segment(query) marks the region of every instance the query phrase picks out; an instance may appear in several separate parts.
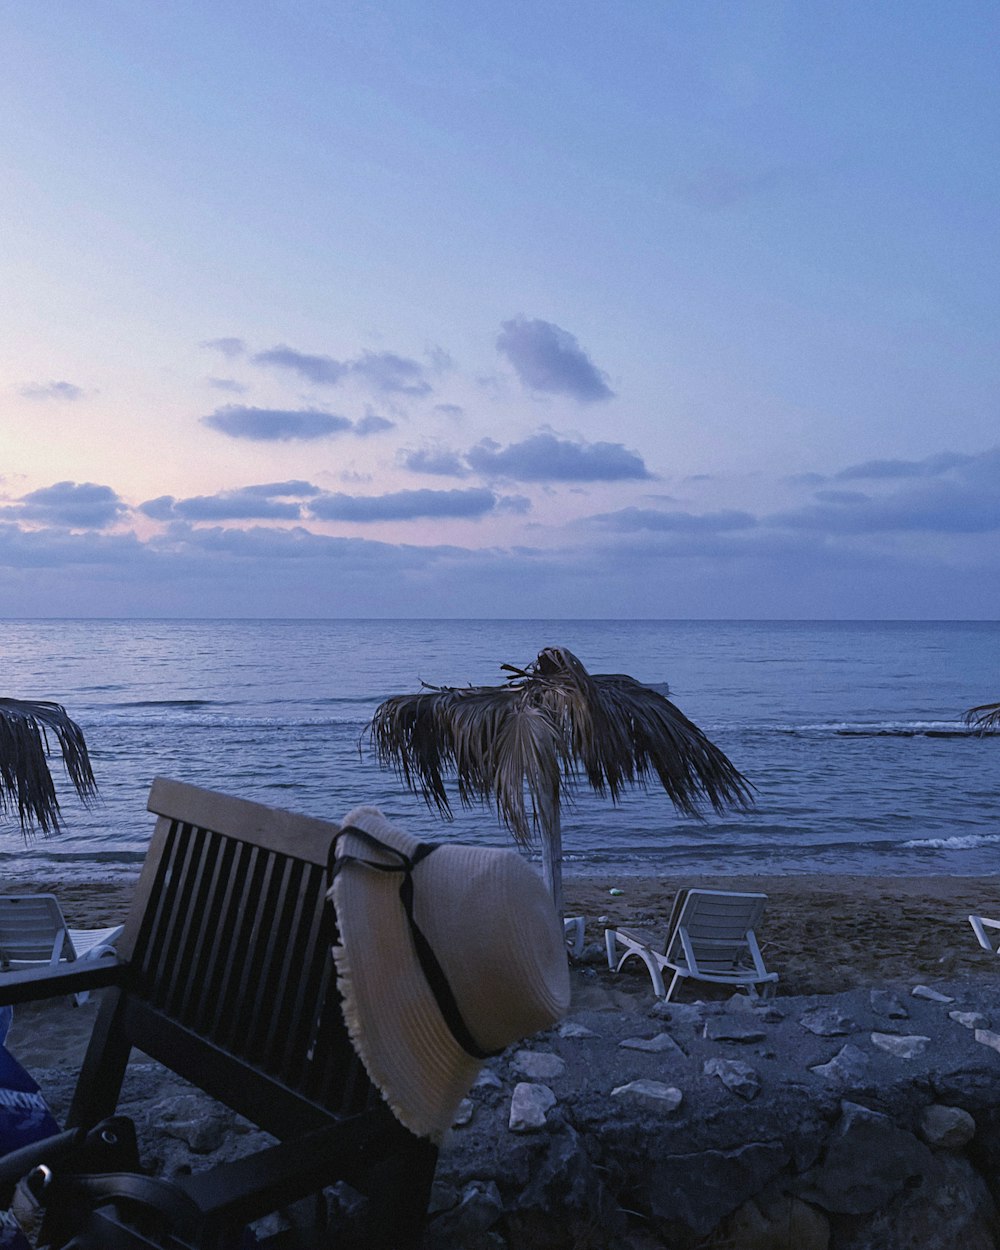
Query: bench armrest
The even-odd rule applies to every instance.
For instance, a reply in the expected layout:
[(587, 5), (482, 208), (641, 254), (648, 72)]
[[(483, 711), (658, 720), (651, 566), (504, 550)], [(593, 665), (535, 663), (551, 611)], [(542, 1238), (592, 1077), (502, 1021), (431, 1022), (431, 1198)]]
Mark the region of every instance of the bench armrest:
[(0, 973), (0, 1006), (31, 1002), (121, 984), (128, 965), (106, 958), (73, 967), (64, 965)]

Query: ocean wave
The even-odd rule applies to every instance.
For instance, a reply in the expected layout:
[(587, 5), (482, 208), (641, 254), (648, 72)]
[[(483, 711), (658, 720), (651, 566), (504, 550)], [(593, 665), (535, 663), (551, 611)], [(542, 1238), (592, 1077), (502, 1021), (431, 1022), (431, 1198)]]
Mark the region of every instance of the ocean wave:
[(118, 709), (153, 708), (199, 708), (215, 706), (228, 706), (226, 702), (209, 699), (148, 699), (146, 700), (136, 700), (113, 703), (107, 706)]
[(1000, 730), (981, 730), (968, 725), (962, 721), (882, 721), (878, 722), (834, 722), (799, 725), (778, 726), (777, 732), (794, 735), (799, 734), (824, 734), (842, 737), (900, 737), (975, 738), (1000, 736)]
[(0, 851), (0, 863), (22, 866), (29, 861), (33, 865), (64, 865), (68, 866), (98, 863), (104, 866), (121, 865), (134, 868), (143, 862), (146, 852), (142, 850), (130, 850), (124, 847), (103, 851), (88, 848), (77, 852), (69, 851), (55, 851), (50, 848), (22, 849), (18, 851)]
[(1000, 834), (970, 834), (968, 835), (957, 835), (941, 838), (913, 839), (902, 843), (902, 849), (957, 850), (965, 850), (987, 845), (1000, 843)]

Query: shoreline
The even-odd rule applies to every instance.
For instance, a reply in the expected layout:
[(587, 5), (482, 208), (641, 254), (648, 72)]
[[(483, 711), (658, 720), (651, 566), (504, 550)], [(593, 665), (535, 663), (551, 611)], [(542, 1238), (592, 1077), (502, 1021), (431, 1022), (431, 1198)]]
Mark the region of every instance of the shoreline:
[[(919, 982), (947, 976), (998, 976), (997, 958), (979, 948), (967, 919), (970, 913), (1000, 916), (1000, 880), (996, 877), (922, 876), (879, 877), (854, 874), (725, 875), (705, 874), (626, 876), (619, 874), (584, 876), (569, 873), (564, 877), (565, 915), (584, 915), (590, 964), (603, 979), (606, 967), (600, 957), (605, 928), (624, 924), (664, 934), (675, 892), (680, 886), (761, 892), (769, 897), (758, 937), (767, 968), (779, 972), (781, 994), (830, 993), (892, 981)], [(5, 877), (4, 890), (9, 893), (55, 892), (71, 927), (86, 928), (115, 924), (125, 918), (138, 875), (110, 880), (41, 880), (25, 875)], [(632, 960), (614, 981), (615, 987), (648, 994), (650, 982), (638, 960)]]

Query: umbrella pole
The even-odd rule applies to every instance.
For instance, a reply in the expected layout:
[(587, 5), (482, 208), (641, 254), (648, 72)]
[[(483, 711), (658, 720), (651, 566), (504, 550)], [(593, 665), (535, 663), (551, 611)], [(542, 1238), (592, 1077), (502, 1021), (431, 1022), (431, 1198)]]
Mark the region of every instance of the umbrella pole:
[(557, 915), (561, 923), (563, 915), (562, 864), (560, 813), (557, 796), (549, 792), (541, 796), (542, 867), (544, 882), (552, 898)]

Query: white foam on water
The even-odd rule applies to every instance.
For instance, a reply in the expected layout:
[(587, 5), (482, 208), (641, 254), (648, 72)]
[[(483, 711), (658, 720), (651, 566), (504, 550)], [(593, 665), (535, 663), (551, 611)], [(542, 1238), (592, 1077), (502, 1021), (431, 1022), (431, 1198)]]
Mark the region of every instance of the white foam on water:
[(981, 846), (1000, 842), (1000, 834), (986, 834), (982, 835), (959, 835), (943, 838), (915, 839), (901, 843), (903, 849), (926, 849), (959, 850), (972, 849)]

